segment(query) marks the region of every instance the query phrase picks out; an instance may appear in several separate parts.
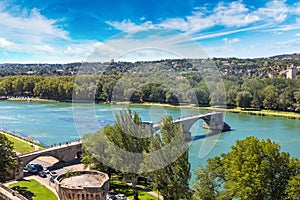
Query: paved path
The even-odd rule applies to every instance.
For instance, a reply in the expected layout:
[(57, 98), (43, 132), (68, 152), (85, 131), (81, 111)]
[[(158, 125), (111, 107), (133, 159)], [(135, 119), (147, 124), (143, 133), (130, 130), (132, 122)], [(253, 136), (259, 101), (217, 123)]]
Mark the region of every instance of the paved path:
[[(153, 192), (155, 191), (150, 191), (150, 190), (141, 185), (137, 185), (137, 187), (138, 189), (148, 193), (149, 194), (155, 197), (155, 198), (159, 197), (160, 200), (163, 200), (163, 196), (158, 194), (159, 193)], [(131, 186), (133, 184), (129, 183), (126, 183), (126, 184)]]

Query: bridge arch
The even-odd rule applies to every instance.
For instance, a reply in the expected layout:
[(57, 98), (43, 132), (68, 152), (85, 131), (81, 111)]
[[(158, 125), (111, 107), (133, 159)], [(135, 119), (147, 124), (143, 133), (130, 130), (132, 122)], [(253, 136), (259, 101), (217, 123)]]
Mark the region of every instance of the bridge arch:
[(82, 154), (82, 144), (80, 140), (76, 142), (64, 144), (60, 146), (57, 146), (46, 149), (17, 156), (18, 166), (18, 174), (15, 175), (17, 180), (23, 178), (23, 166), (28, 164), (31, 161), (39, 157), (44, 156), (51, 156), (58, 159), (59, 161), (68, 162), (75, 160), (81, 152)]
[[(200, 119), (202, 119), (204, 121), (203, 128), (220, 131), (220, 132), (229, 131), (231, 130), (231, 128), (225, 121), (224, 123), (223, 113), (221, 112), (212, 112), (210, 113), (202, 114), (194, 116), (181, 118), (172, 120), (174, 123), (178, 123), (183, 125), (184, 132), (189, 133), (189, 131), (195, 122), (196, 122)], [(149, 126), (151, 127), (153, 131), (157, 131), (160, 127), (162, 125), (158, 124), (153, 124)]]
[(57, 159), (58, 160), (62, 162), (66, 162), (61, 158), (56, 155), (50, 154), (45, 153), (47, 154), (41, 154), (28, 157), (24, 158), (18, 159), (19, 163), (22, 163), (23, 167), (24, 166), (28, 164), (32, 161), (39, 158), (40, 157), (46, 156), (50, 156)]

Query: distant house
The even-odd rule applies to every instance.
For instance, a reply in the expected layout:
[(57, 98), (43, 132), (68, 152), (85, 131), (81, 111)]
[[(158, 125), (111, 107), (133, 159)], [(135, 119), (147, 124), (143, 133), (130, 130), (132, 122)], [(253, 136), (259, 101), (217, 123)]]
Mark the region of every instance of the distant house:
[(286, 74), (286, 78), (288, 79), (292, 79), (296, 77), (297, 72), (297, 68), (292, 65), (290, 65), (292, 66), (288, 68)]

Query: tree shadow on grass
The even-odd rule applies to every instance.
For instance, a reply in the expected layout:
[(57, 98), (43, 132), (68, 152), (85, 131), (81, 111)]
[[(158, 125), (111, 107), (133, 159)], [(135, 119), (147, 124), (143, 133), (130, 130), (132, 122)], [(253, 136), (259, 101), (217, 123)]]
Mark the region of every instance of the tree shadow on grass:
[(114, 181), (114, 179), (111, 183), (111, 190), (118, 193), (121, 193), (128, 197), (128, 196), (132, 196), (133, 194), (132, 187), (124, 183), (119, 181)]
[(30, 200), (33, 199), (34, 196), (36, 196), (33, 192), (29, 191), (27, 187), (15, 186), (10, 189), (12, 189), (20, 193), (21, 195)]

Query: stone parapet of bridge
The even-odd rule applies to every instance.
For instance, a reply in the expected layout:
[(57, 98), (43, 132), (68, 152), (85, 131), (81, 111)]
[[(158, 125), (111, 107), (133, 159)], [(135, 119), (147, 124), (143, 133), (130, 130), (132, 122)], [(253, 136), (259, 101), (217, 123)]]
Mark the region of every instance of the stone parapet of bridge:
[[(225, 122), (224, 121), (223, 113), (221, 112), (209, 112), (211, 113), (207, 113), (193, 116), (180, 118), (176, 119), (173, 120), (174, 123), (182, 124), (185, 133), (189, 133), (190, 130), (194, 123), (201, 119), (205, 122), (204, 123), (202, 127), (205, 128), (222, 132), (231, 130), (231, 127)], [(150, 122), (143, 122), (143, 126), (149, 126), (152, 131), (156, 132), (160, 128), (161, 124), (154, 124)]]
[(69, 162), (75, 160), (82, 152), (82, 143), (81, 141), (77, 141), (75, 142), (69, 143), (58, 146), (53, 147), (42, 150), (29, 153), (20, 155), (17, 156), (18, 165), (18, 169), (16, 170), (15, 179), (22, 179), (24, 174), (23, 173), (23, 167), (33, 160), (39, 157), (44, 156), (51, 156), (56, 158), (61, 161), (65, 162)]

